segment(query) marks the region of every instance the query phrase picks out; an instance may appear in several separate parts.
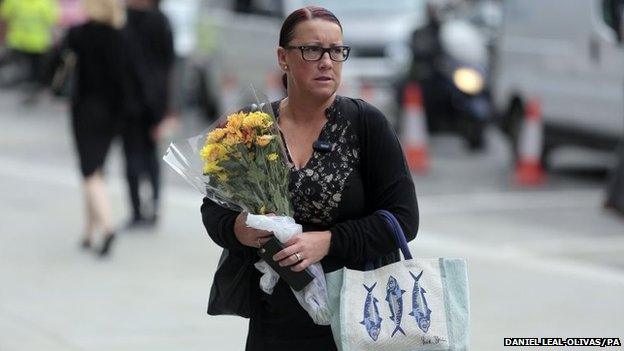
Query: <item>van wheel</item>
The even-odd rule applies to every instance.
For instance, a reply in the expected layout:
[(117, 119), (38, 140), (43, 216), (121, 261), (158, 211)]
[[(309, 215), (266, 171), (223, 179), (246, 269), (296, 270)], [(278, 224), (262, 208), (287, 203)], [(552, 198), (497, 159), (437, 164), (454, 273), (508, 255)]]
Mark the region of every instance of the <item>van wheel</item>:
[[(515, 104), (511, 109), (508, 116), (508, 122), (506, 127), (511, 144), (512, 152), (512, 165), (514, 168), (519, 159), (519, 151), (520, 135), (524, 122), (525, 124), (524, 110), (520, 104)], [(542, 144), (540, 159), (541, 167), (545, 170), (549, 169), (549, 158), (555, 146), (546, 142), (548, 139), (546, 130), (544, 130), (543, 145)]]

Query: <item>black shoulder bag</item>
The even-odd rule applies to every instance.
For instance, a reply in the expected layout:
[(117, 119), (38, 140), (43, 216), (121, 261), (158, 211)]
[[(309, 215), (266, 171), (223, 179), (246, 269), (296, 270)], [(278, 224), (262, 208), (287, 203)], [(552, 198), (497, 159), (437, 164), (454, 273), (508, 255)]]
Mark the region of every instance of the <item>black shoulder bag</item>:
[(255, 271), (254, 264), (257, 259), (257, 255), (249, 250), (235, 251), (224, 249), (221, 256), (214, 276), (209, 299), (207, 313), (210, 315), (234, 315), (246, 318), (250, 318), (252, 311), (252, 282)]

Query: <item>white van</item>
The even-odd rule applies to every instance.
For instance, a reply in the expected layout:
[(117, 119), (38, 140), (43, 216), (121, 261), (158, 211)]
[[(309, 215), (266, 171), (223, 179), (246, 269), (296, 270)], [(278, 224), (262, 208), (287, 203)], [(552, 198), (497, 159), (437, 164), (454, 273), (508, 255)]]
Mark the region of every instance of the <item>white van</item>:
[(576, 145), (612, 151), (620, 137), (624, 136), (624, 47), (621, 41), (621, 22), (623, 0), (577, 0), (555, 1), (531, 0), (505, 0), (492, 92), (494, 104), (503, 130), (507, 132), (516, 151), (519, 131), (523, 122), (523, 108), (529, 99), (536, 99), (541, 102), (541, 108), (545, 129), (542, 161), (545, 165), (549, 151), (560, 145)]

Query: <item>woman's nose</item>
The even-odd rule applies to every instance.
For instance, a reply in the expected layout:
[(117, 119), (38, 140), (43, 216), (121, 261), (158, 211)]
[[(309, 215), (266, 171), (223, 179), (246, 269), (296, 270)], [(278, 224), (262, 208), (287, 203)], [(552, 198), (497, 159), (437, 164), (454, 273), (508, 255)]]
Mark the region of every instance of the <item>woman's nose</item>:
[(328, 52), (324, 52), (322, 55), (320, 60), (319, 61), (319, 67), (320, 69), (324, 69), (331, 68), (333, 64), (333, 63)]

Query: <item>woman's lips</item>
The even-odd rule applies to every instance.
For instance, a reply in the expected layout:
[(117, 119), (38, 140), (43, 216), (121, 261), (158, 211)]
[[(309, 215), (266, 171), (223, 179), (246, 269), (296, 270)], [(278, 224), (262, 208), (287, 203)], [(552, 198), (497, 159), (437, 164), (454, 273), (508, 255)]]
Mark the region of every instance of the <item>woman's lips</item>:
[(332, 81), (333, 79), (329, 77), (317, 77), (319, 78), (315, 78), (314, 80), (319, 81)]

